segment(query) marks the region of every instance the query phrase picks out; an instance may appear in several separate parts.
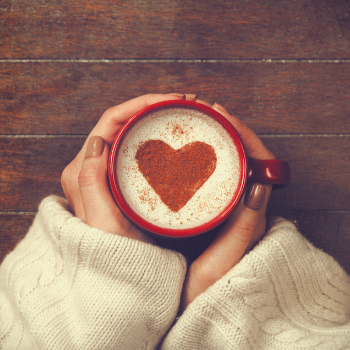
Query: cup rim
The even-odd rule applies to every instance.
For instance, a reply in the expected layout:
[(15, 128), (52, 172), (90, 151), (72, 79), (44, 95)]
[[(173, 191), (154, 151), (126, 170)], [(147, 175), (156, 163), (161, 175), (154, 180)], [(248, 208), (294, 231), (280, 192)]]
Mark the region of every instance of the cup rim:
[[(247, 158), (243, 143), (238, 133), (231, 123), (219, 113), (213, 109), (205, 105), (196, 102), (181, 100), (170, 100), (156, 103), (146, 107), (135, 114), (122, 126), (114, 140), (110, 151), (108, 169), (108, 175), (110, 187), (115, 200), (119, 208), (126, 217), (139, 228), (143, 231), (163, 237), (176, 238), (192, 237), (208, 231), (214, 228), (227, 219), (233, 209), (237, 204), (241, 197), (245, 187), (247, 179)], [(226, 129), (237, 148), (242, 170), (240, 177), (240, 181), (236, 190), (235, 194), (232, 199), (222, 212), (209, 221), (201, 225), (192, 228), (182, 229), (173, 229), (157, 226), (147, 221), (137, 214), (129, 205), (125, 199), (119, 187), (116, 176), (116, 170), (115, 163), (120, 145), (129, 127), (141, 118), (150, 112), (159, 109), (172, 107), (185, 108), (198, 110), (213, 118), (217, 121)]]

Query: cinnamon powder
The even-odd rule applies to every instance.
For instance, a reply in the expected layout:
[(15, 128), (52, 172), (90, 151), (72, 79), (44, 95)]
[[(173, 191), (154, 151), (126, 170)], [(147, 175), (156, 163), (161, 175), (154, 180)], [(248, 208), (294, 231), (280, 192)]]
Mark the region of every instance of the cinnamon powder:
[(140, 171), (150, 185), (159, 196), (164, 203), (172, 211), (177, 212), (184, 206), (213, 173), (216, 167), (217, 158), (213, 147), (203, 142), (198, 141), (190, 143), (180, 149), (175, 150), (163, 141), (159, 140), (149, 140), (139, 146), (135, 157)]

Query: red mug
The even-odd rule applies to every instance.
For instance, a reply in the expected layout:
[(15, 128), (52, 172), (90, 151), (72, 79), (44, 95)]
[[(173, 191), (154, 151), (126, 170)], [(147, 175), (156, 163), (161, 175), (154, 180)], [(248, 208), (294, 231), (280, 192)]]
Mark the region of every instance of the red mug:
[[(163, 237), (170, 238), (180, 238), (196, 236), (214, 228), (226, 220), (240, 199), (247, 184), (255, 182), (266, 184), (273, 184), (274, 189), (288, 186), (290, 182), (290, 170), (289, 165), (286, 161), (273, 159), (274, 160), (256, 160), (248, 159), (244, 147), (243, 143), (238, 133), (229, 121), (220, 114), (211, 108), (200, 103), (187, 101), (165, 101), (148, 106), (137, 113), (125, 123), (118, 133), (113, 143), (109, 157), (108, 174), (110, 186), (115, 200), (119, 208), (128, 219), (143, 231)], [(133, 210), (126, 200), (122, 192), (117, 176), (116, 164), (120, 151), (121, 146), (129, 130), (145, 117), (153, 113), (170, 108), (179, 108), (183, 110), (190, 110), (198, 111), (218, 122), (227, 132), (237, 149), (240, 169), (239, 181), (234, 194), (225, 207), (220, 213), (206, 222), (197, 226), (189, 228), (171, 228), (158, 226), (142, 217)]]

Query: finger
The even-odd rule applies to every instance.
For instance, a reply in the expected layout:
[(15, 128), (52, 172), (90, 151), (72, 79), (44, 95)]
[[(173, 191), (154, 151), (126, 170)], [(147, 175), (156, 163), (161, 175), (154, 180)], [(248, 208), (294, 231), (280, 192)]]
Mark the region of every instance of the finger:
[(265, 146), (257, 135), (243, 122), (237, 118), (229, 114), (228, 110), (216, 103), (211, 107), (225, 117), (234, 127), (237, 131), (242, 139), (244, 146), (245, 146), (248, 157), (255, 159), (274, 159), (275, 157), (272, 152), (268, 150), (266, 146)]
[(190, 101), (195, 101), (197, 99), (197, 95), (195, 94), (185, 94), (185, 100)]
[(249, 243), (254, 235), (260, 215), (260, 211), (265, 201), (266, 190), (264, 186), (260, 184), (254, 183), (247, 190), (243, 200), (238, 207), (227, 221), (224, 228), (205, 252), (200, 257), (203, 261), (216, 260), (215, 267), (210, 263), (206, 269), (212, 276), (211, 280), (217, 276), (222, 276), (234, 266), (241, 258), (246, 250)]
[(197, 99), (196, 98), (195, 102), (205, 105), (209, 107), (212, 107), (212, 104), (203, 100)]
[(256, 231), (260, 216), (260, 212), (264, 205), (265, 200), (266, 190), (263, 185), (255, 183), (250, 186), (246, 192), (243, 201), (241, 201), (237, 208), (231, 216), (225, 223), (223, 229), (201, 256), (192, 263), (188, 276), (186, 292), (184, 294), (183, 307), (185, 307), (194, 300), (196, 296), (203, 292), (228, 272), (231, 268), (237, 264), (244, 254), (250, 242)]
[(72, 162), (62, 171), (61, 182), (62, 188), (71, 210), (77, 217), (84, 221), (85, 221), (85, 215), (84, 208), (81, 201), (79, 186), (78, 181), (78, 172), (77, 172), (73, 162)]
[[(100, 136), (110, 145), (112, 144), (115, 137), (124, 123), (139, 111), (148, 106), (155, 103), (170, 100), (179, 100), (183, 99), (183, 94), (172, 93), (164, 95), (160, 94), (156, 94), (144, 95), (133, 99), (107, 110), (96, 125), (92, 130), (89, 137), (96, 135)], [(81, 162), (78, 165), (80, 170), (82, 160), (86, 151), (87, 140), (75, 159)]]
[(260, 212), (257, 227), (253, 236), (248, 245), (246, 249), (246, 252), (250, 251), (261, 239), (266, 230), (266, 212), (267, 206), (272, 189), (272, 185), (266, 184), (264, 184), (265, 190), (266, 188), (265, 200), (261, 208), (260, 207)]
[(86, 152), (78, 178), (81, 200), (84, 208), (85, 216), (85, 222), (89, 225), (115, 234), (148, 241), (148, 237), (130, 223), (120, 211), (113, 198), (110, 192), (107, 181), (107, 166), (109, 149), (101, 136), (94, 136), (89, 139)]
[(61, 182), (67, 199), (76, 216), (78, 212), (80, 218), (84, 219), (84, 211), (79, 192), (78, 177), (86, 151), (88, 139), (93, 136), (102, 136), (106, 140), (108, 144), (112, 143), (117, 133), (123, 124), (136, 113), (140, 110), (154, 103), (169, 100), (179, 100), (184, 99), (184, 94), (173, 93), (165, 95), (159, 94), (146, 95), (139, 97), (107, 110), (103, 115), (92, 131), (79, 152), (72, 162), (66, 167), (63, 173)]
[(153, 94), (145, 95), (138, 97), (116, 106), (109, 109), (103, 114), (100, 120), (91, 132), (89, 136), (98, 135), (103, 137), (106, 142), (111, 145), (117, 133), (123, 124), (135, 114), (141, 110), (152, 104), (164, 101), (171, 100), (184, 100), (184, 94), (171, 93), (169, 94)]
[(170, 93), (165, 95), (171, 95), (175, 97), (175, 99), (179, 98), (183, 100), (187, 99), (186, 98), (186, 95), (185, 94), (175, 93)]

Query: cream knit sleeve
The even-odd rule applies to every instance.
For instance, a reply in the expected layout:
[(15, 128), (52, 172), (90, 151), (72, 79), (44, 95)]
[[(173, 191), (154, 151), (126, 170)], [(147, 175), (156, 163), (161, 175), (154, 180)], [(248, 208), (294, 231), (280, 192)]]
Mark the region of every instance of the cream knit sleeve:
[(48, 196), (41, 204), (34, 222), (27, 235), (6, 258), (0, 268), (0, 349), (134, 349), (154, 349), (171, 325), (176, 316), (183, 282), (186, 270), (185, 260), (181, 255), (144, 243), (101, 231), (90, 227), (70, 214), (63, 199)]
[(350, 349), (350, 278), (333, 258), (317, 249), (298, 233), (294, 225), (287, 221), (280, 219), (274, 225), (259, 245), (218, 282), (194, 300), (170, 331), (163, 343), (162, 350), (192, 349), (234, 349), (245, 350), (274, 349), (279, 350), (298, 349), (309, 350), (313, 349), (336, 350)]

